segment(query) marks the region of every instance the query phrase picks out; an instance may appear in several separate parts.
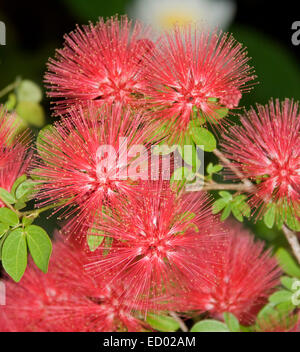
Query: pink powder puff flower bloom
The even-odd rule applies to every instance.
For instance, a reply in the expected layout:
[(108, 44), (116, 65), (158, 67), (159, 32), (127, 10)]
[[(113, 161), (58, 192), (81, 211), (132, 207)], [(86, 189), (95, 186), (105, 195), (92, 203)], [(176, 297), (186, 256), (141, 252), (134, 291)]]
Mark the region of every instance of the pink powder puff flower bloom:
[(284, 211), (288, 206), (296, 215), (300, 205), (300, 119), (299, 104), (287, 99), (280, 103), (279, 99), (275, 101), (271, 100), (267, 106), (257, 105), (257, 112), (253, 107), (241, 117), (242, 126), (231, 127), (230, 133), (224, 136), (223, 149), (225, 154), (244, 176), (257, 183), (249, 203), (254, 207), (261, 207), (260, 213), (265, 212), (269, 206), (274, 204), (276, 206), (277, 214), (284, 215)]
[(175, 135), (185, 133), (191, 120), (196, 117), (201, 124), (207, 122), (216, 123), (220, 118), (221, 109), (232, 109), (238, 106), (243, 93), (250, 90), (248, 82), (254, 79), (251, 68), (247, 64), (249, 59), (246, 55), (245, 49), (233, 37), (226, 34), (214, 32), (213, 34), (202, 32), (196, 27), (190, 26), (182, 28), (176, 25), (173, 31), (165, 33), (149, 61), (147, 78), (148, 82), (145, 93), (151, 106), (156, 109), (155, 118), (167, 125), (171, 125)]
[[(190, 193), (177, 195), (175, 191), (170, 188), (169, 182), (157, 181), (141, 183), (139, 192), (124, 200), (120, 199), (114, 205), (110, 212), (105, 213), (95, 224), (93, 234), (104, 236), (104, 240), (101, 246), (91, 256), (87, 269), (97, 277), (112, 269), (115, 273), (114, 281), (127, 282), (129, 287), (125, 295), (133, 300), (142, 301), (146, 311), (150, 301), (160, 309), (160, 297), (171, 297), (172, 293), (179, 296), (179, 292), (188, 290), (194, 286), (207, 286), (213, 278), (211, 274), (211, 268), (218, 259), (218, 242), (223, 240), (223, 233), (216, 218), (211, 214), (208, 198), (205, 193)], [(214, 243), (214, 253), (208, 253), (212, 243)]]
[[(133, 113), (119, 105), (111, 107), (106, 107), (99, 110), (92, 108), (84, 112), (82, 109), (70, 112), (70, 116), (55, 124), (53, 128), (45, 131), (38, 145), (38, 150), (41, 158), (36, 164), (36, 176), (40, 179), (38, 183), (39, 192), (37, 196), (39, 200), (39, 206), (58, 204), (57, 210), (64, 208), (64, 214), (65, 220), (75, 214), (71, 221), (74, 226), (67, 225), (74, 237), (78, 229), (79, 236), (83, 233), (82, 226), (90, 225), (94, 216), (106, 205), (113, 204), (115, 198), (122, 194), (136, 192), (135, 178), (145, 177), (146, 168), (138, 167), (148, 158), (146, 146), (137, 159), (138, 150), (134, 150), (135, 146), (143, 147), (143, 143), (151, 137), (152, 127), (147, 128), (144, 114)], [(134, 174), (136, 169), (141, 171), (141, 173)]]
[[(112, 282), (109, 275), (99, 277), (95, 279), (88, 275), (84, 268), (84, 264), (86, 260), (86, 253), (70, 244), (64, 243), (60, 239), (55, 243), (53, 256), (50, 263), (49, 271), (46, 275), (37, 269), (34, 265), (30, 265), (20, 283), (16, 284), (10, 279), (6, 279), (6, 305), (0, 308), (0, 325), (1, 331), (12, 331), (21, 332), (25, 331), (50, 332), (94, 332), (127, 331), (142, 331), (147, 325), (137, 317), (138, 313), (128, 309), (128, 300), (120, 299), (119, 292), (126, 289), (126, 283), (119, 281)], [(138, 310), (138, 306), (133, 307)]]
[(65, 36), (65, 43), (63, 49), (57, 50), (55, 59), (50, 59), (45, 79), (46, 84), (49, 89), (49, 96), (55, 99), (55, 113), (62, 114), (68, 112), (70, 107), (92, 103), (96, 106), (120, 102), (133, 106), (139, 103), (139, 99), (141, 95), (141, 89), (144, 85), (144, 72), (145, 62), (144, 57), (153, 50), (154, 45), (149, 38), (149, 28), (144, 28), (138, 21), (134, 24), (125, 16), (119, 20), (116, 16), (105, 21), (101, 18), (96, 25), (84, 26)]
[(219, 256), (223, 259), (218, 266), (215, 266), (215, 281), (212, 280), (211, 286), (203, 288), (195, 286), (193, 290), (187, 295), (182, 298), (182, 306), (185, 312), (187, 309), (204, 312), (209, 312), (213, 317), (222, 318), (222, 313), (229, 312), (233, 314), (244, 324), (252, 323), (259, 310), (266, 302), (267, 297), (271, 294), (273, 289), (279, 284), (280, 271), (275, 260), (270, 255), (270, 251), (264, 251), (264, 242), (254, 242), (254, 237), (246, 230), (241, 228), (239, 224), (228, 224), (228, 240), (223, 248), (223, 253)]

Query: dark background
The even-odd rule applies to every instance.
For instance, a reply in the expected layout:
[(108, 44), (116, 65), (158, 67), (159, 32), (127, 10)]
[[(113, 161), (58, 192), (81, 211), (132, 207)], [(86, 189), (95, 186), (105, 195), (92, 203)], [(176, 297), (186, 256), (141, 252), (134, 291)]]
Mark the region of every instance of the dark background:
[[(87, 24), (90, 20), (95, 22), (99, 16), (107, 17), (116, 14), (125, 14), (127, 5), (133, 0), (75, 0), (47, 1), (39, 2), (31, 0), (16, 2), (3, 0), (0, 4), (0, 20), (6, 23), (7, 39), (7, 46), (0, 46), (0, 90), (15, 80), (17, 76), (32, 80), (42, 86), (43, 78), (46, 68), (46, 63), (49, 57), (54, 55), (55, 49), (61, 47), (63, 43), (63, 35), (73, 30), (76, 24)], [(237, 39), (248, 47), (249, 54), (252, 58), (251, 63), (255, 68), (259, 83), (254, 88), (252, 92), (243, 98), (242, 105), (247, 107), (256, 103), (267, 103), (271, 97), (282, 99), (288, 97), (300, 100), (300, 46), (293, 46), (291, 39), (293, 32), (291, 28), (293, 22), (300, 21), (300, 11), (296, 1), (282, 1), (278, 2), (255, 0), (235, 0), (238, 5), (235, 19), (229, 29)], [(264, 240), (271, 241), (278, 235), (273, 231), (266, 229), (260, 221), (255, 231), (258, 236), (263, 233)], [(43, 104), (50, 120), (49, 100), (44, 96)], [(53, 229), (55, 226), (55, 219), (51, 218)], [(45, 218), (41, 217), (40, 222), (46, 222)], [(6, 98), (1, 98), (0, 103), (4, 102)], [(47, 219), (47, 226), (51, 225)]]
[[(37, 2), (33, 0), (19, 1), (2, 1), (0, 5), (0, 19), (6, 23), (7, 29), (7, 45), (0, 48), (0, 74), (1, 80), (0, 84), (4, 85), (12, 80), (17, 73), (41, 82), (48, 57), (53, 55), (55, 48), (62, 45), (63, 35), (73, 30), (76, 24), (85, 24), (90, 20), (94, 21), (100, 16), (110, 16), (116, 13), (122, 14), (126, 12), (126, 5), (132, 0), (112, 0), (108, 1), (98, 0), (57, 0)], [(288, 1), (236, 0), (238, 7), (237, 14), (234, 22), (229, 30), (233, 32), (239, 40), (243, 40), (243, 32), (239, 33), (242, 26), (258, 33), (257, 39), (263, 39), (266, 35), (275, 45), (279, 44), (288, 56), (291, 55), (300, 67), (300, 47), (293, 46), (291, 40), (292, 33), (291, 26), (293, 22), (300, 19), (300, 11), (296, 1)], [(244, 42), (250, 39), (245, 37)]]

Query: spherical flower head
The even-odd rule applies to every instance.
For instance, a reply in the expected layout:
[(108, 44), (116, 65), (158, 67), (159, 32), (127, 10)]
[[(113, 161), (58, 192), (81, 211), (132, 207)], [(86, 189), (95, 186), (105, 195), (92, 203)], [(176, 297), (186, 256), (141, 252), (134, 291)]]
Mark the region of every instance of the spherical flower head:
[(128, 301), (119, 299), (118, 292), (126, 289), (123, 282), (113, 282), (109, 279), (109, 275), (98, 277), (96, 280), (88, 275), (84, 268), (84, 264), (86, 260), (86, 253), (70, 244), (64, 243), (59, 239), (55, 244), (53, 256), (50, 263), (49, 271), (46, 275), (37, 269), (34, 265), (30, 265), (20, 283), (16, 284), (10, 280), (6, 280), (6, 306), (1, 307), (0, 314), (0, 323), (1, 331), (12, 331), (21, 332), (25, 331), (56, 332), (82, 332), (139, 331), (145, 330), (145, 324), (136, 317), (137, 311), (133, 312), (128, 309)]
[(124, 16), (119, 21), (117, 17), (110, 18), (106, 22), (101, 18), (96, 25), (84, 26), (65, 36), (65, 43), (63, 49), (57, 50), (55, 59), (50, 59), (45, 79), (46, 84), (49, 89), (49, 96), (55, 99), (55, 113), (62, 114), (68, 112), (70, 106), (84, 105), (88, 102), (98, 106), (120, 102), (134, 106), (139, 103), (142, 88), (144, 84), (144, 76), (145, 58), (153, 49), (154, 45), (149, 38), (149, 29), (145, 28), (138, 22), (134, 24)]
[(208, 289), (195, 288), (188, 296), (184, 297), (184, 302), (183, 307), (202, 312), (206, 311), (215, 317), (222, 317), (222, 313), (229, 312), (235, 315), (242, 323), (247, 324), (252, 322), (260, 308), (265, 302), (272, 290), (279, 282), (280, 271), (275, 260), (270, 255), (270, 251), (264, 251), (264, 242), (254, 242), (254, 237), (246, 230), (242, 229), (239, 225), (230, 224), (228, 239), (222, 256), (221, 254), (222, 262), (217, 266), (215, 266), (215, 272), (216, 279)]
[(247, 65), (248, 59), (244, 48), (229, 34), (201, 32), (197, 27), (190, 26), (183, 28), (175, 26), (173, 31), (165, 33), (161, 39), (147, 66), (147, 78), (148, 82), (145, 93), (151, 106), (156, 110), (155, 117), (162, 123), (172, 127), (173, 133), (179, 135), (186, 132), (192, 119), (196, 119), (201, 125), (206, 122), (217, 123), (227, 110), (238, 107), (243, 92), (249, 91), (248, 82), (254, 78), (251, 68)]
[(223, 148), (226, 155), (245, 177), (251, 179), (256, 185), (250, 202), (253, 207), (257, 207), (262, 206), (260, 212), (265, 212), (270, 206), (275, 205), (278, 215), (284, 215), (286, 208), (291, 208), (293, 213), (297, 214), (300, 204), (300, 119), (299, 104), (287, 99), (282, 102), (281, 104), (279, 100), (269, 102), (266, 106), (258, 105), (256, 110), (252, 108), (242, 116), (241, 121), (242, 126), (233, 127), (228, 135), (224, 136)]
[[(70, 116), (65, 118), (43, 133), (38, 144), (38, 151), (41, 158), (36, 164), (39, 190), (38, 198), (40, 206), (47, 204), (59, 204), (58, 209), (65, 208), (64, 219), (76, 215), (73, 219), (72, 235), (76, 236), (76, 226), (87, 225), (99, 210), (101, 212), (102, 206), (113, 203), (118, 194), (136, 192), (135, 179), (142, 176), (145, 170), (141, 165), (147, 157), (147, 149), (144, 145), (146, 140), (151, 139), (152, 127), (147, 128), (144, 115), (131, 112), (120, 105), (116, 105), (112, 107), (106, 107), (100, 110), (91, 108), (87, 111), (77, 110), (70, 112)], [(141, 174), (135, 174), (136, 169), (140, 170)]]
[(147, 312), (151, 299), (153, 309), (161, 309), (161, 303), (173, 294), (177, 297), (182, 290), (189, 290), (191, 286), (198, 286), (207, 285), (207, 278), (213, 279), (209, 274), (212, 263), (212, 253), (209, 262), (205, 243), (214, 243), (222, 241), (222, 232), (219, 227), (218, 221), (211, 215), (207, 195), (200, 193), (178, 194), (169, 186), (169, 182), (157, 181), (149, 181), (141, 183), (139, 192), (125, 200), (120, 199), (110, 211), (105, 212), (96, 224), (93, 234), (104, 236), (103, 244), (91, 256), (91, 262), (87, 266), (87, 270), (95, 275), (101, 275), (113, 267), (116, 273), (114, 280), (130, 283), (128, 290), (124, 295), (139, 300)]

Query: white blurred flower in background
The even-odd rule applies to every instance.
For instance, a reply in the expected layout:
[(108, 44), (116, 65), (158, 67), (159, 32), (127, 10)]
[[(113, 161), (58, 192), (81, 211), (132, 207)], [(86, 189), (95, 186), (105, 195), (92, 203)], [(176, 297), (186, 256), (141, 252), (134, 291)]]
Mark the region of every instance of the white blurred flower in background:
[(155, 30), (160, 31), (171, 29), (174, 24), (185, 25), (192, 23), (196, 23), (205, 29), (212, 30), (216, 28), (221, 29), (225, 29), (229, 26), (233, 19), (236, 11), (236, 5), (234, 1), (230, 0), (134, 0), (128, 10), (129, 16), (151, 25)]

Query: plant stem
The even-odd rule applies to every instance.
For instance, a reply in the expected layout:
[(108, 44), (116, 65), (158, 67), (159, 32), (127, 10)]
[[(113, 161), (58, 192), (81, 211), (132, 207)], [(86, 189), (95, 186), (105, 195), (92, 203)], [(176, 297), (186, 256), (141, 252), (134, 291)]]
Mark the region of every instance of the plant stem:
[(183, 332), (188, 332), (189, 330), (184, 322), (177, 314), (178, 313), (173, 312), (169, 312), (170, 316), (179, 323), (180, 327)]
[(299, 264), (300, 264), (300, 245), (298, 239), (297, 234), (291, 230), (285, 225), (284, 224), (282, 228), (286, 238), (289, 243), (296, 258)]
[(241, 192), (249, 192), (252, 190), (252, 186), (247, 186), (243, 183), (233, 184), (227, 184), (211, 183), (207, 183), (203, 186), (202, 190), (204, 191), (221, 190), (229, 190)]
[(225, 165), (233, 171), (236, 176), (240, 179), (247, 188), (248, 190), (254, 187), (254, 186), (251, 181), (250, 181), (246, 178), (244, 176), (224, 155), (222, 152), (217, 149), (216, 148), (213, 152), (220, 160)]
[(8, 203), (0, 197), (0, 200), (4, 203), (6, 207), (13, 211), (15, 213), (16, 213), (19, 218), (20, 218), (21, 214), (18, 210), (15, 209), (12, 205)]
[(0, 91), (0, 98), (1, 98), (7, 94), (11, 91), (15, 89), (18, 86), (19, 82), (17, 79), (16, 81), (10, 84)]

